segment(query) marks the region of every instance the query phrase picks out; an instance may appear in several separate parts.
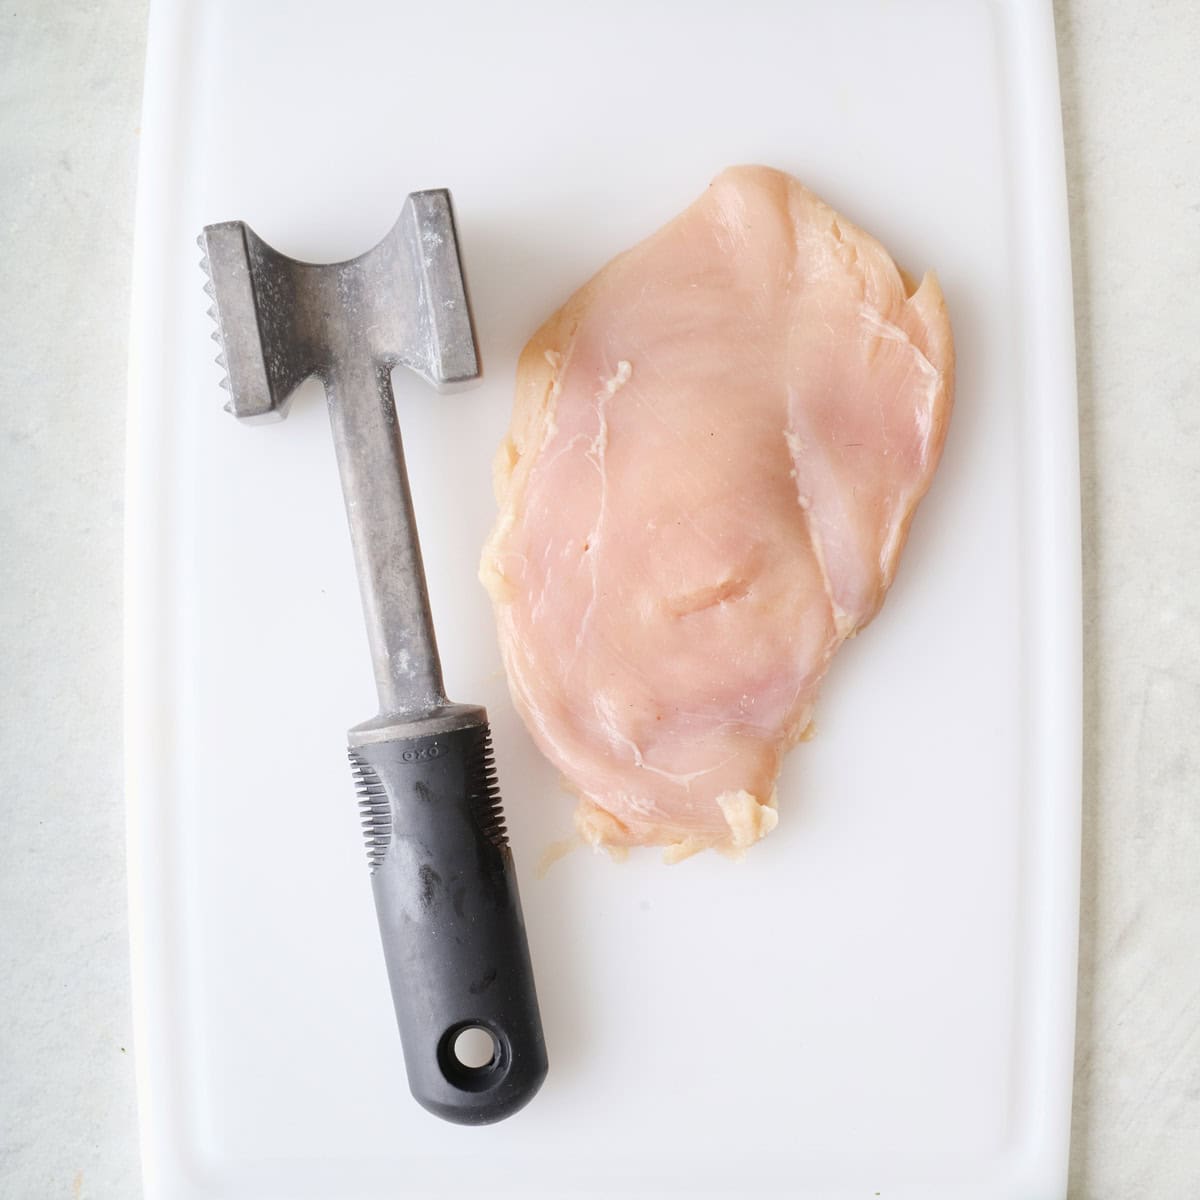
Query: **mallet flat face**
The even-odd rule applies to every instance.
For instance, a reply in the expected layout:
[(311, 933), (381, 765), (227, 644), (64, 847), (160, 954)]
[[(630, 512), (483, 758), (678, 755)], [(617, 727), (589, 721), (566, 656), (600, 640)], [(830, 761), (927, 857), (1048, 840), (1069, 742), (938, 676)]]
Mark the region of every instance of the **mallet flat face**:
[[(421, 1105), (452, 1122), (485, 1123), (505, 1118), (529, 1101), (545, 1077), (547, 1061), (513, 864), (503, 821), (486, 714), (481, 707), (449, 703), (445, 695), (391, 384), (391, 369), (402, 364), (442, 391), (471, 382), (480, 371), (449, 193), (436, 189), (409, 195), (397, 224), (375, 248), (354, 260), (328, 265), (301, 263), (276, 252), (241, 221), (207, 226), (200, 238), (228, 391), (227, 410), (246, 423), (283, 418), (295, 387), (314, 374), (324, 382), (380, 705), (378, 716), (350, 730), (350, 753), (383, 943), (411, 1090)], [(467, 1048), (471, 1038), (490, 1051), (475, 1059)]]

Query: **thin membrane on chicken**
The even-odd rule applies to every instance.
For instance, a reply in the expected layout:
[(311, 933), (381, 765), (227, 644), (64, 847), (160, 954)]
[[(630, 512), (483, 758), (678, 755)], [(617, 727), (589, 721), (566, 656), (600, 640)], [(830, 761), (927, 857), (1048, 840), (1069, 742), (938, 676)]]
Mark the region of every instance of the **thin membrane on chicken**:
[(759, 166), (724, 171), (691, 207), (648, 239), (610, 262), (535, 333), (520, 358), (512, 423), (495, 462), (499, 517), (484, 551), (480, 574), (494, 602), (502, 653), (513, 698), (537, 745), (580, 799), (576, 823), (585, 840), (601, 846), (662, 845), (669, 861), (709, 847), (740, 851), (776, 827), (775, 784), (783, 756), (808, 730), (820, 683), (840, 645), (874, 618), (894, 577), (913, 514), (937, 467), (952, 405), (954, 349), (943, 295), (932, 272), (914, 287), (881, 245), (786, 174)]

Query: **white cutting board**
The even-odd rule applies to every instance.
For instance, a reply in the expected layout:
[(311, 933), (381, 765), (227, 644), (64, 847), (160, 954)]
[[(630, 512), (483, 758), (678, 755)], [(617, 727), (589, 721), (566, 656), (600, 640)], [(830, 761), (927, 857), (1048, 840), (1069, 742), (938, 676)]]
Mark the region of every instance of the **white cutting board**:
[[(130, 877), (142, 1132), (148, 1200), (381, 1200), (394, 1197), (783, 1195), (821, 1200), (1042, 1200), (1064, 1196), (1073, 1036), (1079, 799), (1080, 686), (1077, 458), (1067, 228), (1053, 33), (1049, 0), (816, 3), (295, 3), (162, 1), (153, 7), (143, 128), (128, 475), (128, 737)], [(910, 271), (939, 270), (957, 335), (959, 395), (941, 470), (916, 522), (897, 583), (879, 620), (835, 662), (818, 711), (819, 736), (793, 753), (780, 785), (780, 828), (738, 865), (712, 854), (666, 869), (652, 852), (621, 865), (581, 852), (536, 878), (541, 851), (568, 831), (570, 805), (518, 722), (507, 695), (475, 560), (493, 515), (489, 459), (507, 421), (515, 359), (529, 332), (600, 265), (687, 205), (725, 164), (762, 161), (791, 171), (884, 242)], [(243, 428), (224, 414), (194, 238), (205, 223), (241, 217), (283, 252), (324, 262), (363, 251), (388, 229), (410, 189), (453, 189), (486, 372), (482, 388), (447, 398), (398, 376), (398, 400), (450, 695), (490, 708), (552, 1064), (543, 1092), (513, 1120), (482, 1130), (441, 1124), (408, 1098), (345, 755), (344, 729), (374, 713), (372, 682), (325, 408), (310, 384), (283, 425)]]

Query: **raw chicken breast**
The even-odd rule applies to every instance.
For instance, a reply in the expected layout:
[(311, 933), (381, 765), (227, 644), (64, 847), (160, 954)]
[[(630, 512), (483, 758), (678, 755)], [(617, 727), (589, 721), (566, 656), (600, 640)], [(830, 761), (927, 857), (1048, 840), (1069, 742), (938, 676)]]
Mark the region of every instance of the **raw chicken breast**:
[(936, 469), (952, 404), (954, 353), (944, 298), (932, 273), (913, 291), (884, 248), (787, 175), (763, 167), (738, 167), (722, 173), (695, 204), (653, 236), (608, 264), (535, 333), (520, 359), (513, 419), (495, 465), (500, 517), (483, 553), (481, 576), (493, 599), (510, 691), (535, 741), (580, 798), (576, 825), (596, 845), (660, 844), (671, 861), (708, 846), (740, 851), (776, 826), (774, 787), (783, 754), (807, 731), (821, 679), (841, 643), (873, 619), (892, 581), (914, 511)]

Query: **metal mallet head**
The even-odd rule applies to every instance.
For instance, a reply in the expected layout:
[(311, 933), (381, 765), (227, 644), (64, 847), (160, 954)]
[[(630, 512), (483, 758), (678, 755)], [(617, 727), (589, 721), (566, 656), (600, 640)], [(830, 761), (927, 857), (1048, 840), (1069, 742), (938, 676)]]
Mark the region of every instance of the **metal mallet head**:
[[(367, 844), (374, 893), (411, 1090), (423, 1106), (450, 1120), (473, 1124), (498, 1120), (521, 1108), (542, 1084), (547, 1063), (516, 880), (501, 810), (486, 714), (482, 707), (449, 703), (445, 695), (391, 384), (391, 369), (404, 365), (444, 392), (479, 378), (480, 370), (450, 197), (445, 189), (411, 193), (394, 228), (376, 247), (357, 258), (328, 266), (299, 262), (277, 252), (240, 221), (207, 226), (200, 240), (229, 397), (226, 409), (246, 423), (282, 418), (298, 384), (316, 374), (325, 386), (379, 700), (379, 715), (350, 731), (350, 753)], [(461, 1033), (481, 1029), (492, 1039), (492, 1059), (481, 1065), (463, 1059), (456, 1049)]]
[(218, 361), (228, 372), (221, 384), (232, 392), (226, 411), (247, 422), (284, 418), (294, 389), (309, 376), (334, 377), (342, 357), (358, 360), (365, 355), (387, 368), (403, 365), (443, 392), (479, 379), (480, 369), (448, 191), (434, 190), (410, 194), (396, 223), (380, 244), (354, 260), (328, 265), (301, 262), (278, 253), (241, 221), (208, 226), (199, 238), (210, 280), (205, 288), (216, 302), (209, 312), (217, 323)]

